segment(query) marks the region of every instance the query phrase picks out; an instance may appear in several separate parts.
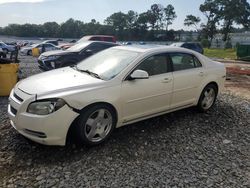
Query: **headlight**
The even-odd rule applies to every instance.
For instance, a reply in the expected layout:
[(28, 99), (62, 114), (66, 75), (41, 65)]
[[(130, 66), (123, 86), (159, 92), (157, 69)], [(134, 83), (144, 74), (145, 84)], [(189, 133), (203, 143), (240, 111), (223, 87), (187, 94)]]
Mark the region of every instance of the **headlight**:
[(28, 113), (40, 115), (47, 115), (56, 111), (65, 105), (67, 103), (62, 99), (58, 99), (54, 98), (56, 99), (47, 99), (33, 102), (29, 104), (27, 111)]

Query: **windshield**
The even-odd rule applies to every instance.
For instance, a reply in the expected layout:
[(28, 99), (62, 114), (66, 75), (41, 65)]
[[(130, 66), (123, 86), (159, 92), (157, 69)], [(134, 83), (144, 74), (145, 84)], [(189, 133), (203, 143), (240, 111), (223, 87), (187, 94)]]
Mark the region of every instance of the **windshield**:
[(80, 62), (77, 66), (78, 69), (83, 70), (87, 70), (97, 74), (103, 79), (105, 80), (109, 80), (113, 78), (128, 66), (139, 54), (138, 52), (131, 51), (112, 48), (108, 49), (100, 52), (90, 57), (85, 60)]
[(82, 43), (77, 43), (71, 47), (66, 50), (68, 51), (72, 51), (76, 52), (80, 51), (86, 47), (91, 43), (89, 42), (80, 42)]

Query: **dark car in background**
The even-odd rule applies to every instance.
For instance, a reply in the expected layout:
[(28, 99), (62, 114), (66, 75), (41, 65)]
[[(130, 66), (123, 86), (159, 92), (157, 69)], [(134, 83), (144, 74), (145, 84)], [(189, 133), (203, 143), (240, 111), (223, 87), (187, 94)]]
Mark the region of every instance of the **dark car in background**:
[(58, 68), (74, 65), (78, 63), (80, 61), (98, 52), (111, 47), (117, 46), (119, 45), (115, 43), (96, 41), (86, 41), (74, 45), (66, 50), (60, 50), (48, 52), (46, 52), (40, 55), (38, 59), (39, 67), (41, 69), (45, 71)]
[(204, 53), (203, 47), (202, 47), (200, 43), (192, 42), (176, 42), (178, 43), (174, 43), (169, 46), (172, 46), (181, 47), (193, 50), (202, 54)]

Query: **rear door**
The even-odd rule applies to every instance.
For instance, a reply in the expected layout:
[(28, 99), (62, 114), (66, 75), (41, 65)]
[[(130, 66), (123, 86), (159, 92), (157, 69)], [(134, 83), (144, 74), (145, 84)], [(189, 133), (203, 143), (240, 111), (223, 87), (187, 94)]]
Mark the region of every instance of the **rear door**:
[(173, 88), (173, 95), (172, 97), (171, 108), (185, 107), (184, 106), (192, 104), (196, 101), (200, 87), (206, 75), (204, 68), (198, 59), (198, 58), (191, 54), (185, 53), (170, 53), (169, 56), (172, 63), (173, 69), (173, 81), (174, 79)]

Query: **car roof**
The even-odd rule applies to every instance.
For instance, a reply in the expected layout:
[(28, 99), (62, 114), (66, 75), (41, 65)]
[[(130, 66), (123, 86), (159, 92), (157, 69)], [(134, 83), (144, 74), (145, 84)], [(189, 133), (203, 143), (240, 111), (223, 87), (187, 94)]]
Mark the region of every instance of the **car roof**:
[(120, 46), (114, 47), (114, 48), (126, 50), (142, 53), (151, 52), (158, 52), (162, 51), (175, 52), (180, 52), (195, 53), (195, 54), (197, 53), (193, 51), (185, 48), (172, 46), (160, 45), (132, 45), (128, 46)]
[[(119, 44), (111, 42), (103, 41), (80, 41), (82, 42), (78, 42), (78, 44), (90, 44), (94, 43), (107, 44), (115, 45), (119, 45)], [(76, 42), (76, 44), (77, 44), (77, 43)]]
[(105, 37), (114, 38), (114, 36), (108, 35), (87, 35), (81, 38), (85, 38), (85, 37), (87, 38), (90, 37), (88, 38), (93, 37)]

